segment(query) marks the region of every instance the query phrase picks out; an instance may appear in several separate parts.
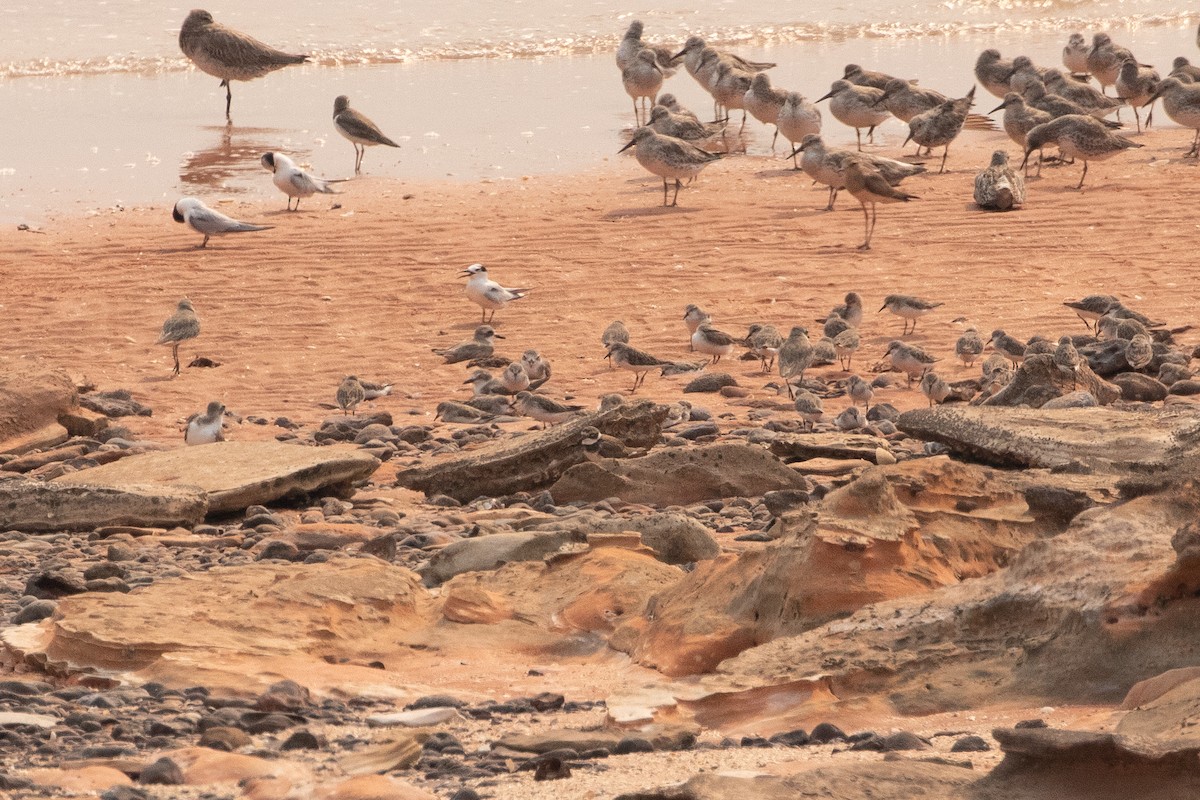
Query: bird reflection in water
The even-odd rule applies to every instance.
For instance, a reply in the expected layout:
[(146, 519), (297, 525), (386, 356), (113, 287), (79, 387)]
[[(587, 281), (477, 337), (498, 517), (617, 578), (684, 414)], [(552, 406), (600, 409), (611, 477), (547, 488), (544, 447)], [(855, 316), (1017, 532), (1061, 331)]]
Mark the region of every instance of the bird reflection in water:
[[(212, 131), (218, 134), (218, 141), (214, 146), (184, 154), (180, 167), (180, 180), (184, 185), (217, 188), (229, 193), (246, 193), (262, 171), (260, 157), (265, 151), (280, 150), (280, 142), (290, 139), (287, 131), (271, 128), (237, 127), (229, 123), (223, 126), (205, 126), (204, 130)], [(304, 163), (311, 155), (311, 150), (289, 148), (285, 151), (299, 163)]]

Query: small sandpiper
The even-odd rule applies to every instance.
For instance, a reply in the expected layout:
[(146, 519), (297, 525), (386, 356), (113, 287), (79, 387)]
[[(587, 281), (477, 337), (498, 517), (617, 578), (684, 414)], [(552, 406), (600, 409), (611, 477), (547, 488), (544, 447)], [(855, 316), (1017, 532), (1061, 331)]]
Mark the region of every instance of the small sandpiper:
[(1075, 311), (1089, 329), (1094, 329), (1095, 322), (1113, 306), (1120, 302), (1114, 295), (1096, 295), (1088, 295), (1077, 301), (1066, 301), (1062, 304)]
[(474, 424), (491, 420), (496, 415), (468, 405), (451, 401), (442, 401), (436, 407), (434, 419), (440, 419), (444, 422)]
[(890, 112), (879, 104), (884, 90), (867, 86), (859, 86), (846, 80), (838, 80), (833, 83), (829, 92), (815, 102), (830, 99), (830, 110), (834, 117), (848, 126), (855, 128), (858, 152), (862, 150), (861, 128), (868, 128), (868, 141), (873, 143), (873, 133), (876, 126), (890, 118)]
[(224, 405), (218, 401), (213, 401), (208, 404), (206, 411), (202, 413), (197, 413), (188, 418), (184, 434), (185, 444), (190, 445), (207, 444), (225, 440), (223, 433), (223, 426), (226, 409)]
[(380, 145), (398, 148), (399, 144), (386, 136), (376, 124), (367, 117), (351, 107), (348, 96), (342, 94), (334, 100), (333, 120), (335, 127), (340, 134), (352, 143), (355, 151), (355, 174), (361, 174), (361, 164), (367, 147)]
[(689, 335), (689, 350), (695, 350), (694, 345), (691, 344), (690, 337), (695, 334), (700, 325), (711, 322), (711, 315), (704, 311), (694, 304), (688, 304), (685, 308), (683, 319)]
[(1073, 391), (1077, 387), (1079, 373), (1082, 365), (1085, 361), (1074, 345), (1070, 337), (1064, 335), (1059, 338), (1057, 347), (1053, 356), (1053, 362), (1058, 369), (1071, 375)]
[(474, 396), (489, 395), (509, 395), (513, 394), (502, 381), (495, 378), (488, 370), (475, 369), (462, 384), (472, 384)]
[[(916, 323), (919, 318), (942, 306), (944, 302), (935, 302), (912, 296), (897, 294), (885, 296), (883, 304), (877, 313), (887, 310), (905, 320), (902, 335), (915, 332)], [(912, 326), (910, 331), (909, 326), (910, 321)]]
[(824, 336), (833, 339), (843, 332), (851, 328), (848, 322), (835, 312), (831, 312), (824, 321), (822, 331)]
[[(845, 189), (861, 203), (864, 217), (865, 241), (856, 249), (868, 251), (871, 247), (871, 240), (876, 222), (876, 207), (878, 203), (887, 203), (906, 202), (917, 197), (893, 187), (878, 169), (863, 160), (854, 160), (847, 162), (842, 172)], [(869, 216), (867, 209), (868, 203), (871, 208)]]
[(481, 323), (491, 323), (495, 312), (515, 300), (523, 299), (530, 290), (526, 288), (507, 288), (490, 279), (485, 265), (475, 263), (458, 273), (469, 276), (465, 289), (467, 298), (481, 307), (482, 312)]
[(668, 180), (674, 180), (675, 192), (670, 206), (676, 206), (679, 191), (683, 184), (681, 179), (694, 179), (706, 165), (721, 158), (720, 154), (708, 152), (684, 140), (658, 134), (653, 129), (643, 126), (636, 131), (630, 141), (618, 153), (635, 146), (635, 156), (642, 167), (663, 180), (663, 207), (667, 206)]
[(732, 352), (737, 340), (729, 334), (715, 328), (709, 323), (705, 322), (700, 324), (691, 338), (693, 350), (700, 353), (711, 356), (709, 364), (716, 364), (722, 357)]
[(517, 393), (513, 401), (513, 407), (520, 415), (531, 417), (546, 426), (563, 422), (575, 416), (583, 410), (583, 406), (563, 404), (543, 395), (524, 391)]
[(622, 320), (617, 320), (609, 324), (602, 333), (601, 338), (601, 343), (607, 348), (609, 344), (618, 343), (628, 343), (630, 339), (629, 332)]
[(490, 357), (494, 351), (494, 339), (504, 337), (496, 332), (490, 325), (481, 325), (476, 328), (472, 339), (458, 344), (448, 349), (433, 349), (434, 354), (444, 356), (444, 363), (448, 364)]
[(853, 404), (863, 403), (867, 410), (869, 411), (872, 398), (873, 399), (874, 391), (870, 383), (866, 381), (857, 375), (851, 375), (847, 381), (847, 392)]
[(991, 337), (985, 348), (991, 348), (1009, 360), (1014, 368), (1024, 361), (1027, 346), (1001, 329), (997, 329), (992, 332)]
[(1033, 150), (1040, 150), (1047, 144), (1057, 144), (1063, 157), (1084, 160), (1084, 169), (1076, 189), (1082, 189), (1090, 161), (1106, 160), (1128, 149), (1140, 148), (1144, 145), (1112, 133), (1101, 122), (1093, 117), (1084, 115), (1067, 115), (1035, 127), (1027, 134), (1024, 166)]
[(336, 394), (337, 406), (342, 409), (345, 415), (353, 414), (356, 408), (365, 398), (365, 390), (355, 375), (345, 377), (338, 388)]
[(806, 424), (806, 429), (811, 431), (816, 423), (821, 421), (823, 414), (823, 405), (821, 399), (808, 390), (801, 389), (796, 392), (794, 400), (794, 406), (801, 418)]
[(834, 423), (837, 428), (845, 432), (850, 432), (859, 430), (866, 426), (867, 422), (863, 412), (856, 406), (850, 406), (845, 409), (835, 417)]
[(750, 324), (744, 344), (751, 352), (760, 359), (761, 368), (763, 373), (768, 373), (773, 367), (779, 350), (783, 343), (783, 339), (775, 327), (761, 323)]
[(860, 345), (860, 337), (856, 329), (849, 328), (833, 338), (833, 343), (841, 368), (848, 371), (850, 369), (853, 355)]
[(909, 122), (909, 134), (902, 147), (910, 140), (931, 150), (934, 146), (945, 146), (939, 174), (944, 172), (949, 146), (961, 131), (974, 101), (975, 88), (973, 85), (965, 97), (949, 100), (929, 110), (914, 116)]
[(604, 358), (609, 359), (619, 368), (632, 371), (635, 375), (635, 382), (630, 393), (636, 392), (638, 387), (642, 385), (648, 372), (671, 364), (669, 361), (664, 361), (644, 352), (622, 343), (614, 343), (608, 347), (608, 351)]
[(920, 382), (920, 389), (929, 401), (929, 407), (943, 403), (951, 393), (950, 385), (931, 370), (923, 375)]
[(847, 293), (844, 298), (843, 303), (834, 307), (830, 312), (839, 316), (843, 319), (852, 327), (857, 328), (861, 326), (864, 312), (862, 299), (858, 293), (852, 291)]
[(551, 363), (536, 350), (530, 349), (524, 352), (520, 361), (530, 379), (530, 390), (537, 390), (550, 379), (552, 372)]
[(501, 374), (500, 379), (501, 382), (509, 393), (515, 393), (528, 390), (530, 385), (530, 379), (523, 365), (520, 361), (514, 361), (508, 365)]
[[(955, 343), (955, 353), (965, 366), (970, 368), (983, 352), (984, 343), (976, 328), (973, 324), (967, 323), (963, 333)], [(960, 318), (956, 321), (966, 322), (964, 318)]]
[(993, 153), (990, 165), (976, 176), (974, 186), (974, 200), (979, 207), (992, 210), (1007, 211), (1023, 205), (1025, 200), (1025, 185), (1024, 178), (1010, 167), (1007, 151), (998, 150)]
[(806, 327), (796, 326), (791, 329), (788, 337), (781, 346), (777, 357), (780, 375), (784, 379), (790, 397), (794, 397), (793, 384), (803, 384), (804, 373), (812, 364), (814, 356), (814, 349), (808, 338)]
[(921, 348), (915, 345), (907, 344), (898, 340), (893, 340), (889, 345), (884, 355), (889, 358), (893, 368), (904, 373), (907, 378), (907, 384), (910, 389), (912, 380), (923, 375), (925, 371), (940, 360), (931, 356)]
[(1124, 353), (1128, 365), (1135, 371), (1141, 371), (1150, 364), (1154, 356), (1152, 338), (1146, 334), (1139, 333), (1129, 340)]
[(184, 341), (198, 336), (200, 329), (200, 324), (192, 303), (188, 298), (184, 297), (178, 302), (176, 311), (163, 323), (160, 335), (155, 344), (171, 344), (174, 364), (172, 374), (177, 376), (180, 372), (180, 361), (178, 355), (179, 346)]

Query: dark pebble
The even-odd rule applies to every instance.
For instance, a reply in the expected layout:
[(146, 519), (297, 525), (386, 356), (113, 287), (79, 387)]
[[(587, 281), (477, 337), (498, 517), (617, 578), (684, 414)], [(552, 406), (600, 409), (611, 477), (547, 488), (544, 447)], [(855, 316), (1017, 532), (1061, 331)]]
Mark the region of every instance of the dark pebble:
[(481, 800), (480, 795), (473, 789), (464, 787), (455, 792), (451, 797), (450, 800)]
[(758, 736), (743, 736), (740, 741), (740, 747), (746, 747), (763, 748), (770, 747), (770, 742), (765, 738)]
[(565, 699), (563, 695), (559, 694), (546, 692), (537, 695), (529, 699), (529, 704), (537, 711), (545, 712), (560, 709), (564, 704)]
[(534, 776), (535, 781), (557, 780), (571, 778), (571, 770), (566, 764), (557, 758), (545, 758), (538, 763)]
[(951, 752), (985, 752), (991, 749), (990, 745), (981, 737), (973, 735), (969, 735), (961, 738), (955, 741), (951, 748)]
[(271, 559), (276, 559), (290, 561), (297, 561), (300, 557), (299, 549), (290, 543), (282, 541), (271, 541), (257, 555), (256, 560), (261, 561)]
[(823, 722), (814, 727), (809, 736), (810, 740), (815, 743), (826, 743), (838, 740), (842, 740), (846, 739), (846, 735), (843, 730), (831, 723)]
[(322, 749), (323, 745), (322, 738), (307, 730), (300, 730), (291, 734), (288, 739), (283, 742), (280, 747), (281, 751), (300, 750), (317, 750)]
[(11, 620), (14, 625), (26, 624), (48, 618), (55, 613), (57, 606), (55, 600), (41, 599), (33, 602), (18, 611)]
[(654, 752), (654, 748), (653, 743), (646, 739), (638, 737), (627, 736), (621, 739), (612, 750), (612, 755), (622, 755), (634, 753), (645, 753)]
[(140, 774), (138, 778), (139, 783), (149, 785), (182, 785), (184, 781), (184, 775), (179, 765), (169, 758), (163, 757), (146, 767)]
[(792, 731), (784, 732), (772, 736), (769, 741), (774, 744), (791, 747), (796, 747), (803, 746), (809, 743), (810, 738), (807, 732), (802, 729), (797, 729)]
[(418, 698), (404, 707), (404, 710), (414, 710), (430, 708), (448, 707), (461, 708), (467, 705), (466, 702), (449, 695), (431, 695)]
[(1031, 719), (1031, 720), (1018, 721), (1014, 727), (1017, 729), (1028, 729), (1047, 728), (1048, 726), (1044, 720), (1040, 719)]
[(102, 562), (89, 566), (83, 573), (84, 580), (96, 580), (108, 578), (125, 578), (127, 575), (127, 569), (119, 563), (107, 562)]
[(87, 589), (81, 578), (67, 573), (61, 570), (48, 570), (30, 578), (25, 585), (24, 594), (31, 595), (40, 599), (55, 599), (65, 596), (84, 593)]
[(149, 794), (144, 790), (139, 788), (128, 786), (116, 786), (100, 794), (100, 800), (149, 800)]

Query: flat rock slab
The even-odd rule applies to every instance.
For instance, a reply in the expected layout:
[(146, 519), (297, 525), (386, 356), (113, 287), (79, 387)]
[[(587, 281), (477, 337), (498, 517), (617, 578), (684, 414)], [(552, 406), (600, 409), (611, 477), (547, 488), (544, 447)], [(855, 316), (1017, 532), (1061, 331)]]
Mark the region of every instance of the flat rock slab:
[(59, 724), (59, 718), (51, 715), (5, 711), (0, 713), (0, 727), (17, 726), (31, 726), (46, 729), (51, 728)]
[(787, 461), (819, 459), (861, 459), (877, 464), (876, 451), (882, 447), (886, 449), (887, 444), (886, 440), (863, 434), (812, 433), (804, 434), (781, 435), (770, 442), (770, 449), (775, 455)]
[(271, 442), (219, 442), (213, 444), (135, 455), (119, 461), (56, 478), (53, 483), (120, 490), (142, 486), (198, 488), (207, 495), (209, 514), (236, 512), (254, 504), (267, 504), (289, 495), (322, 491), (337, 493), (347, 492), (351, 485), (370, 476), (380, 464), (379, 460), (357, 449), (334, 447), (307, 447)]
[(202, 522), (210, 508), (206, 494), (196, 487), (128, 484), (120, 486), (85, 486), (20, 479), (0, 482), (0, 524), (4, 529), (35, 533), (69, 530), (90, 530), (113, 525), (168, 528), (179, 526), (190, 527)]
[(504, 748), (521, 752), (544, 753), (566, 748), (582, 751), (614, 748), (623, 737), (623, 733), (612, 731), (584, 731), (568, 729), (557, 729), (551, 731), (529, 734), (516, 734), (505, 737), (493, 743), (493, 748)]
[(1187, 411), (1137, 412), (1103, 408), (1053, 409), (943, 407), (909, 411), (901, 415), (897, 426), (906, 433), (924, 440), (943, 443), (960, 455), (996, 466), (1026, 468), (1063, 468), (1078, 464), (1097, 472), (1118, 474), (1142, 471), (1148, 466), (1176, 459), (1195, 449), (1195, 440), (1200, 427), (1200, 414)]

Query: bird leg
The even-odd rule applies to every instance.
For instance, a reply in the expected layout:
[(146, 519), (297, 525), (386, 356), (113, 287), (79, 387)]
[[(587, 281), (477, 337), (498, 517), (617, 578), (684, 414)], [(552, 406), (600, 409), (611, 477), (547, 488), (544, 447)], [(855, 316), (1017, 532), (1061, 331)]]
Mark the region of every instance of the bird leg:
[(838, 189), (830, 185), (829, 190), (829, 200), (825, 211), (832, 211), (834, 208), (834, 203), (837, 195)]
[(662, 204), (664, 208), (668, 205), (667, 203), (668, 183), (666, 178), (664, 176), (663, 181), (663, 202)]
[(948, 143), (944, 149), (943, 160), (942, 158), (941, 166), (939, 170), (939, 174), (943, 174), (945, 165), (948, 155)]
[(863, 250), (869, 249), (870, 234), (869, 219), (866, 203), (864, 201), (861, 205), (864, 216), (864, 223), (865, 241), (856, 249)]
[(675, 190), (672, 201), (671, 206), (674, 207), (677, 205), (677, 200), (679, 191), (682, 187), (682, 184), (678, 178), (676, 178), (675, 183)]
[(1153, 101), (1150, 106), (1150, 109), (1147, 120), (1146, 128), (1148, 131), (1152, 124), (1152, 119), (1154, 110), (1154, 106)]
[(861, 134), (860, 129), (856, 127), (856, 132), (857, 149), (860, 153), (862, 149)]
[(874, 143), (873, 136), (875, 125), (871, 125), (868, 131), (868, 142), (872, 144)]
[(1137, 132), (1141, 132), (1140, 118), (1140, 114), (1136, 106), (1133, 109), (1135, 114), (1135, 118), (1137, 126)]
[(210, 234), (205, 234), (204, 238), (201, 245), (198, 247), (201, 249), (205, 248), (210, 238)]
[(229, 80), (224, 80), (218, 85), (226, 87), (227, 93), (227, 98), (226, 113), (227, 119), (231, 119), (230, 111), (231, 105), (231, 85)]
[(1190, 157), (1197, 157), (1200, 152), (1200, 128), (1197, 128), (1193, 143), (1191, 148), (1184, 156), (1185, 158)]
[(1081, 190), (1088, 170), (1088, 163), (1085, 159), (1084, 164), (1084, 169), (1081, 178), (1080, 183), (1076, 186), (1077, 190)]
[(180, 344), (179, 342), (174, 342), (172, 352), (174, 363), (173, 375), (180, 375), (180, 363), (178, 355), (178, 351)]
[(776, 125), (774, 134), (772, 140), (771, 150), (773, 154), (775, 151), (776, 142), (779, 132), (777, 125)]

